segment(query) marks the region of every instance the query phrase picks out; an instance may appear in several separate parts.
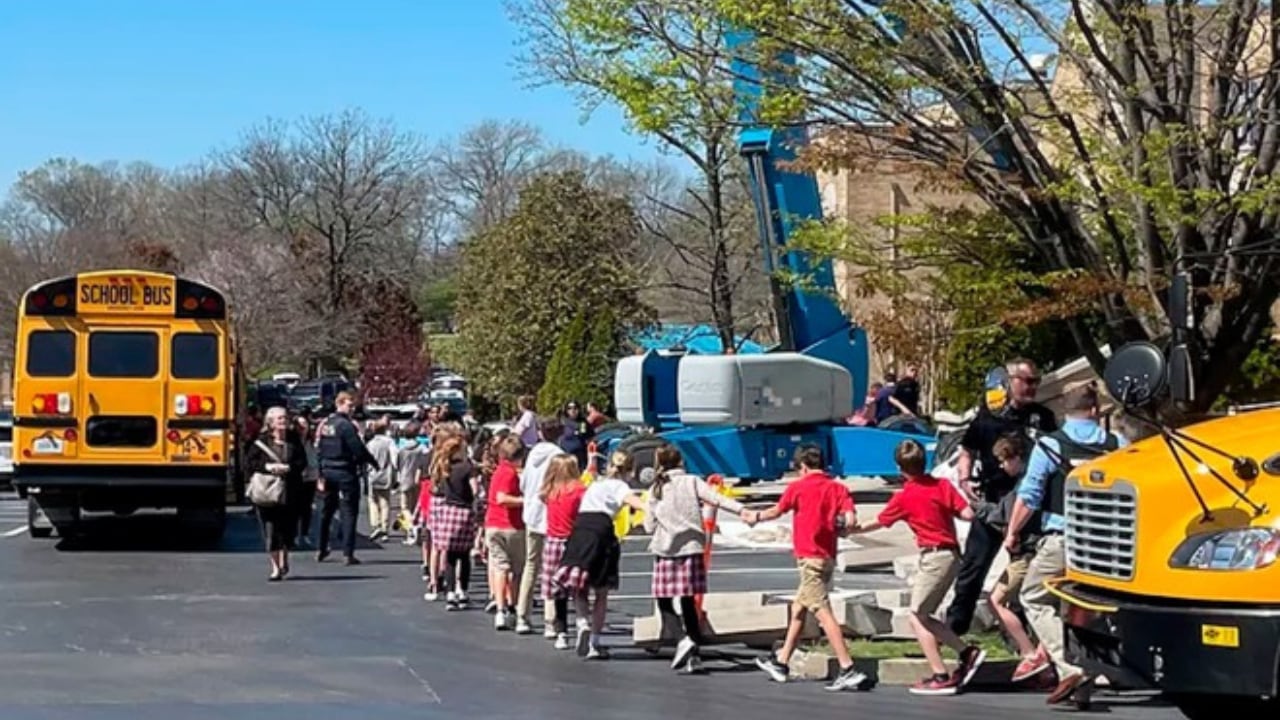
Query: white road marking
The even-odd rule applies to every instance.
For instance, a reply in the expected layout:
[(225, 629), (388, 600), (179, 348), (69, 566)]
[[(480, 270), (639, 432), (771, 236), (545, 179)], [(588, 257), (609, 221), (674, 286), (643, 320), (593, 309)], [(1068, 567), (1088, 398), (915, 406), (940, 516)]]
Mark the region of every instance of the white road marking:
[[(779, 573), (794, 574), (798, 571), (793, 567), (784, 567), (780, 568), (730, 568), (718, 569), (712, 568), (707, 570), (709, 575), (729, 575), (750, 574)], [(639, 572), (624, 572), (620, 573), (620, 577), (624, 578), (631, 577), (648, 577), (653, 575), (653, 571), (641, 571)]]
[(7, 538), (15, 537), (22, 534), (27, 532), (29, 528), (28, 525), (24, 525), (5, 532), (3, 536)]
[[(652, 595), (648, 594), (615, 594), (611, 593), (608, 597), (610, 602), (617, 601), (653, 600)], [(775, 590), (761, 590), (757, 591), (753, 590), (746, 592), (758, 592), (761, 594), (773, 594), (794, 593), (796, 588), (791, 586), (790, 588)]]

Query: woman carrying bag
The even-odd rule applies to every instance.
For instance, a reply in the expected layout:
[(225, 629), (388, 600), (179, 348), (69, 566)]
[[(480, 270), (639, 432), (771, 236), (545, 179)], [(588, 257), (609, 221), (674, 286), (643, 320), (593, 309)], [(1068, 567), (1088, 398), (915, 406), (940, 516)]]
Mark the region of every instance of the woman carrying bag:
[(288, 552), (296, 535), (297, 509), (288, 499), (302, 492), (303, 476), (308, 464), (306, 451), (297, 433), (290, 426), (285, 409), (273, 406), (266, 412), (263, 431), (247, 449), (246, 466), (249, 477), (248, 490), (249, 499), (255, 506), (271, 565), (270, 581), (281, 581), (289, 572)]

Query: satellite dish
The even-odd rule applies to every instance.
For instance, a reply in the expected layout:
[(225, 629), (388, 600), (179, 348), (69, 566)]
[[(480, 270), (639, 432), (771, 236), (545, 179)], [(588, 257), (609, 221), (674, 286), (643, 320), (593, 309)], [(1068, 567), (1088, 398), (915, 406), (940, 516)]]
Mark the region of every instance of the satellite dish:
[(1151, 402), (1165, 387), (1168, 380), (1168, 362), (1159, 348), (1148, 342), (1134, 342), (1126, 345), (1111, 357), (1104, 370), (1104, 378), (1108, 391), (1116, 401), (1127, 407), (1141, 406)]
[(989, 411), (996, 416), (1002, 414), (1009, 406), (1011, 394), (1011, 379), (1005, 367), (998, 367), (989, 371), (984, 381), (984, 403)]

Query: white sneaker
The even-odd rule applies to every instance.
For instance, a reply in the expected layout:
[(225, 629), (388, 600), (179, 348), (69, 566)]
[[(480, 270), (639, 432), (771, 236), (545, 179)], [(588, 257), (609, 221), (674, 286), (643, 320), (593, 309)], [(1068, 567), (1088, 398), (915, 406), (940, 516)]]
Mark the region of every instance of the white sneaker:
[(508, 629), (508, 622), (506, 614), (502, 611), (497, 611), (494, 616), (494, 627), (496, 631), (504, 631)]
[(687, 664), (697, 649), (696, 645), (690, 638), (686, 636), (678, 643), (674, 657), (670, 667), (673, 669), (678, 669)]
[(702, 673), (704, 670), (701, 659), (696, 655), (692, 655), (678, 672), (689, 675)]
[(533, 629), (527, 618), (518, 618), (515, 632), (520, 635), (528, 635), (533, 633)]
[(423, 595), (423, 599), (427, 602), (435, 602), (439, 600), (439, 596), (437, 592), (432, 591), (428, 591)]
[(556, 650), (568, 650), (572, 647), (568, 639), (567, 633), (560, 633), (556, 635), (554, 646)]
[(591, 632), (589, 627), (580, 623), (577, 629), (575, 643), (575, 648), (576, 654), (580, 657), (586, 657), (591, 646), (590, 642), (591, 638)]
[(549, 640), (553, 640), (557, 638), (557, 633), (553, 624), (551, 623), (547, 623), (544, 628), (544, 638)]

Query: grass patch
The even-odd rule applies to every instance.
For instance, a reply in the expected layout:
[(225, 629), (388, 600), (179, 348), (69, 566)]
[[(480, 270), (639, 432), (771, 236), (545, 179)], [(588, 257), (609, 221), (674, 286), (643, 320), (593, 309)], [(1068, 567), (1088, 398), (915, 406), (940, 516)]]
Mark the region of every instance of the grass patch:
[[(866, 659), (924, 658), (917, 642), (901, 640), (847, 640), (847, 647), (852, 657)], [(1000, 634), (995, 632), (987, 632), (966, 637), (966, 641), (979, 646), (986, 651), (988, 660), (1009, 660), (1016, 659), (1017, 655), (1010, 651)], [(809, 646), (810, 650), (830, 653), (830, 644), (824, 640)], [(950, 660), (956, 659), (955, 653), (948, 648), (943, 648), (943, 657)]]

